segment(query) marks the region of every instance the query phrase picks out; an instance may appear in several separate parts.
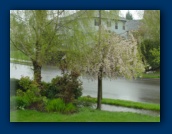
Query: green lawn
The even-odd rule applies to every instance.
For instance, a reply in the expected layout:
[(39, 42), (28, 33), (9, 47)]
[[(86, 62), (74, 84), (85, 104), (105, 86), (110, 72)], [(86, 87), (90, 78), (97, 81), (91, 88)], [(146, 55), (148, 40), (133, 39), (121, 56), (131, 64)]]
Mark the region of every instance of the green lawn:
[(29, 61), (28, 60), (30, 59), (28, 57), (21, 52), (19, 51), (10, 51), (10, 58), (18, 59), (23, 60)]
[(153, 72), (155, 73), (151, 73), (145, 74), (147, 73), (142, 73), (142, 77), (140, 78), (160, 78), (160, 72)]
[(95, 110), (86, 108), (82, 108), (80, 111), (80, 112), (74, 114), (68, 115), (61, 114), (57, 113), (46, 113), (30, 110), (23, 110), (11, 111), (10, 114), (10, 122), (160, 122), (160, 117), (156, 117), (145, 115), (133, 113), (125, 112), (112, 112)]
[[(147, 103), (136, 102), (124, 100), (112, 99), (103, 98), (102, 100), (102, 104), (107, 104), (111, 105), (122, 106), (127, 107), (140, 109), (151, 110), (160, 111), (160, 106), (159, 104)], [(97, 101), (97, 99), (96, 98), (88, 97), (83, 97), (79, 98), (79, 100), (84, 101), (86, 101), (96, 103)]]

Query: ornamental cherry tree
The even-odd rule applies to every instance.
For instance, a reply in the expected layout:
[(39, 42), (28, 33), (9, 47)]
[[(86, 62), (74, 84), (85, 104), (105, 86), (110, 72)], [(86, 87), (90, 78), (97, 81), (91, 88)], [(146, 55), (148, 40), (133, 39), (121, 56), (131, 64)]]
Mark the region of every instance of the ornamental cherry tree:
[(98, 79), (100, 85), (98, 85), (98, 89), (100, 93), (98, 94), (97, 99), (97, 109), (101, 109), (102, 91), (102, 82), (103, 78), (106, 78), (115, 79), (119, 77), (122, 77), (126, 79), (131, 79), (135, 78), (141, 73), (144, 71), (144, 67), (141, 60), (137, 47), (137, 42), (136, 40), (130, 32), (127, 39), (126, 39), (114, 33), (109, 33), (105, 30), (102, 29), (101, 36), (101, 42), (99, 45), (98, 43), (89, 47), (83, 51), (84, 55), (83, 53), (79, 55), (67, 63), (71, 63), (72, 67), (79, 71), (84, 75), (89, 77), (90, 78)]

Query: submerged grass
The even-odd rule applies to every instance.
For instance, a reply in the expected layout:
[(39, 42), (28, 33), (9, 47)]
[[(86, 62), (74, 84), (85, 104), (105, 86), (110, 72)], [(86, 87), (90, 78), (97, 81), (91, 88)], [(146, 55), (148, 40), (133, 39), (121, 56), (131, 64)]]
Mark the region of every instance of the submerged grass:
[[(102, 104), (106, 104), (118, 106), (122, 106), (132, 108), (143, 109), (147, 110), (151, 110), (160, 111), (160, 105), (158, 104), (147, 103), (135, 102), (126, 100), (112, 99), (103, 98), (102, 100)], [(86, 101), (96, 103), (97, 101), (97, 99), (96, 98), (88, 97), (83, 97), (79, 98), (79, 100), (84, 101)]]
[(112, 112), (95, 110), (87, 108), (81, 108), (79, 112), (74, 114), (68, 115), (66, 115), (58, 113), (46, 113), (30, 110), (23, 110), (11, 111), (10, 114), (10, 122), (160, 122), (160, 117), (156, 117), (145, 115), (135, 113), (125, 112)]

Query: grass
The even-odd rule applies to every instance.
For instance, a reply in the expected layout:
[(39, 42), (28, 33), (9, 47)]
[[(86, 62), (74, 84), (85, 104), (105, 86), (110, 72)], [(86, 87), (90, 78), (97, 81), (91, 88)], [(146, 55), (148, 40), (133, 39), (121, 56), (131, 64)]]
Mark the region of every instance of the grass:
[(95, 110), (86, 108), (82, 108), (80, 111), (80, 112), (74, 114), (68, 115), (57, 113), (45, 113), (32, 110), (23, 110), (11, 111), (10, 114), (10, 122), (160, 122), (160, 117), (156, 117), (145, 115), (135, 113), (125, 112), (112, 112)]
[(142, 77), (140, 78), (160, 78), (160, 72), (153, 72), (155, 73), (151, 73), (145, 74), (147, 73), (142, 73)]
[[(109, 99), (103, 98), (102, 100), (102, 104), (107, 104), (111, 105), (122, 106), (127, 107), (140, 109), (151, 110), (160, 111), (160, 105), (158, 104), (146, 103), (136, 102), (124, 100), (120, 100), (116, 99), (117, 100), (113, 99)], [(97, 99), (96, 98), (88, 97), (83, 97), (79, 98), (79, 100), (84, 101), (86, 101), (96, 103), (97, 101)]]
[(23, 60), (29, 61), (29, 58), (21, 52), (19, 51), (10, 51), (10, 58), (18, 59)]

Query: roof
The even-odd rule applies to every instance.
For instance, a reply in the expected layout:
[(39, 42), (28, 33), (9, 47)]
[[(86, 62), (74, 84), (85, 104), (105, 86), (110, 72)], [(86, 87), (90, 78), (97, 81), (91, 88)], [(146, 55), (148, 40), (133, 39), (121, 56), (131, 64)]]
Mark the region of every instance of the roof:
[(141, 23), (140, 20), (127, 20), (126, 25), (128, 31), (133, 30), (138, 30), (140, 26)]

